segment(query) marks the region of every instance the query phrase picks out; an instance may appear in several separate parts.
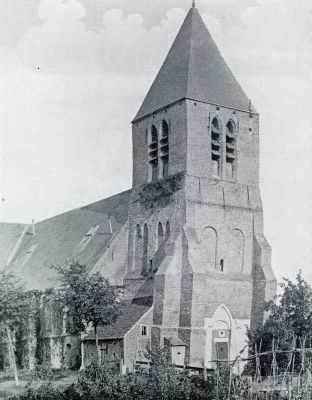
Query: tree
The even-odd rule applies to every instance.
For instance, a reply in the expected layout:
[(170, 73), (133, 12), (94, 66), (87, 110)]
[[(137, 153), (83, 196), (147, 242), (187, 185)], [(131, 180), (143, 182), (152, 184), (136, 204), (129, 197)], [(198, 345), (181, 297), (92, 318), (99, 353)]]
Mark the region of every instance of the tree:
[(13, 344), (12, 335), (20, 326), (26, 322), (29, 314), (29, 307), (28, 294), (24, 291), (23, 287), (19, 285), (17, 280), (13, 275), (0, 272), (0, 327), (5, 333), (12, 362), (14, 372), (15, 384), (18, 385), (19, 383), (17, 370), (15, 353)]
[[(269, 353), (260, 357), (261, 365), (261, 372), (265, 374), (269, 374), (272, 366), (272, 352), (276, 353), (276, 362), (281, 369), (286, 369), (291, 363), (294, 369), (298, 371), (303, 367), (302, 354), (294, 349), (311, 349), (312, 341), (312, 288), (303, 278), (299, 271), (294, 282), (284, 278), (284, 282), (280, 285), (282, 289), (282, 293), (276, 297), (274, 301), (269, 302), (266, 307), (269, 315), (263, 326), (252, 332), (248, 331), (250, 353), (254, 356), (257, 348), (257, 353)], [(255, 370), (255, 362), (253, 358), (250, 366)]]
[(60, 300), (68, 310), (68, 314), (73, 320), (73, 325), (72, 329), (73, 333), (78, 333), (85, 332), (90, 325), (93, 327), (95, 335), (98, 365), (101, 361), (101, 355), (98, 340), (98, 327), (112, 324), (119, 314), (121, 294), (121, 290), (109, 284), (109, 281), (103, 277), (100, 273), (90, 274), (87, 271), (86, 266), (78, 263), (73, 263), (68, 266), (62, 267), (54, 267), (58, 272), (62, 285), (62, 289), (60, 292)]

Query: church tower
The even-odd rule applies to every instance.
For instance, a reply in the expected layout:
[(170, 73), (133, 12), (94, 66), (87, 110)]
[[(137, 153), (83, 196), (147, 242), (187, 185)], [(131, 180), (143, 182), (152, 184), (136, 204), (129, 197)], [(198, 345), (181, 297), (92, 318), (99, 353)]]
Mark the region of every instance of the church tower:
[(153, 297), (153, 325), (151, 329), (153, 343), (168, 343), (171, 347), (173, 362), (177, 364), (211, 368), (215, 361), (233, 360), (245, 345), (246, 325), (253, 327), (263, 322), (263, 304), (275, 295), (276, 283), (270, 264), (270, 247), (263, 234), (263, 216), (259, 185), (259, 116), (218, 50), (197, 9), (192, 6), (159, 72), (133, 122), (133, 188), (129, 211), (128, 269), (126, 280), (135, 291), (132, 295), (138, 299), (150, 290)]

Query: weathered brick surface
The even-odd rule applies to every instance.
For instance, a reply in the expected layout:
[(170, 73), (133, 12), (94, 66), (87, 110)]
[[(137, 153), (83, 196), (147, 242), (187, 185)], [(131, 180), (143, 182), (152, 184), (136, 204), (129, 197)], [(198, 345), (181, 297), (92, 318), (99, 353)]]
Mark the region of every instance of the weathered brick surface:
[(154, 310), (153, 321), (154, 325), (162, 325), (163, 319), (163, 305), (164, 301), (165, 281), (165, 276), (161, 275), (156, 277), (154, 283), (155, 283), (154, 292)]
[[(185, 186), (174, 195), (174, 199), (169, 205), (154, 204), (153, 208), (146, 208), (137, 198), (141, 185), (147, 182), (147, 153), (142, 152), (146, 130), (155, 122), (157, 127), (164, 116), (164, 111), (142, 121), (133, 130), (135, 146), (141, 145), (141, 151), (134, 154), (134, 187), (131, 206), (130, 231), (138, 224), (149, 224), (149, 259), (157, 252), (157, 224), (168, 219), (171, 224), (171, 241), (175, 244), (171, 255), (164, 258), (155, 277), (153, 325), (162, 339), (168, 336), (177, 335), (187, 344), (186, 357), (191, 366), (202, 367), (211, 358), (214, 341), (208, 322), (213, 320), (216, 311), (222, 304), (228, 310), (231, 322), (231, 349), (244, 344), (245, 324), (254, 321), (262, 321), (264, 300), (275, 295), (274, 277), (270, 270), (269, 249), (263, 235), (262, 206), (258, 184), (259, 167), (258, 116), (243, 112), (201, 103), (187, 100), (180, 105), (176, 105), (166, 111), (170, 118), (170, 153), (171, 173), (186, 170)], [(211, 145), (210, 124), (215, 115), (220, 119), (222, 127), (221, 142), (223, 171), (219, 180), (212, 176), (211, 165)], [(228, 179), (225, 174), (225, 126), (230, 119), (236, 126), (236, 161), (234, 179)], [(254, 273), (255, 261), (262, 267), (262, 279)], [(135, 258), (131, 252), (135, 245), (129, 245), (129, 266)]]

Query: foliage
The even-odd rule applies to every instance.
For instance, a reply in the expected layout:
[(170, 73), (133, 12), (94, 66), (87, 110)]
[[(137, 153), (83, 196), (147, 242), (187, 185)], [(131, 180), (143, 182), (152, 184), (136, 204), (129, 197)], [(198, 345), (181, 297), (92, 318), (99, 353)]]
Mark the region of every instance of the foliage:
[(62, 289), (59, 293), (59, 300), (67, 308), (69, 317), (74, 321), (71, 328), (71, 333), (76, 334), (86, 330), (91, 325), (94, 329), (98, 358), (100, 364), (100, 352), (98, 342), (98, 335), (97, 330), (99, 326), (106, 326), (112, 324), (119, 315), (120, 310), (121, 290), (111, 285), (108, 280), (103, 277), (100, 273), (89, 274), (85, 265), (81, 265), (78, 263), (73, 263), (65, 267), (54, 267), (58, 272), (62, 285)]
[(21, 331), (23, 326), (27, 324), (32, 302), (31, 299), (32, 295), (24, 291), (23, 287), (19, 285), (17, 280), (13, 275), (0, 272), (0, 331), (6, 332), (7, 349), (9, 350), (14, 371), (16, 385), (19, 385), (16, 361), (16, 357), (13, 344), (13, 334), (16, 334)]
[(66, 391), (62, 391), (56, 388), (50, 383), (45, 383), (37, 388), (28, 388), (22, 395), (18, 396), (11, 397), (11, 400), (19, 399), (20, 400), (61, 400), (65, 399), (70, 400), (75, 400), (80, 398), (78, 397), (73, 397), (75, 396), (70, 397), (66, 396)]
[(62, 291), (59, 293), (61, 302), (67, 307), (69, 316), (73, 318), (73, 323), (71, 328), (76, 334), (87, 330), (90, 323), (95, 329), (100, 325), (104, 326), (113, 323), (119, 314), (120, 300), (120, 290), (110, 284), (108, 280), (103, 277), (100, 273), (91, 274), (87, 273), (86, 266), (78, 263), (74, 263), (66, 267), (53, 267), (58, 271), (62, 284)]
[(27, 380), (30, 385), (32, 382), (41, 381), (49, 381), (53, 379), (55, 375), (54, 371), (48, 366), (41, 364), (36, 364), (34, 369), (28, 371), (27, 376)]
[(0, 326), (8, 326), (12, 331), (18, 328), (21, 323), (26, 323), (27, 317), (29, 312), (29, 308), (28, 293), (24, 291), (23, 287), (18, 284), (18, 281), (13, 275), (0, 272)]
[(22, 396), (11, 398), (13, 400), (96, 400), (100, 399), (111, 400), (205, 400), (253, 400), (304, 399), (311, 398), (311, 392), (308, 386), (304, 384), (300, 390), (294, 390), (286, 398), (278, 389), (267, 393), (255, 390), (246, 379), (232, 375), (228, 366), (221, 367), (206, 379), (199, 375), (191, 375), (185, 371), (179, 371), (172, 367), (166, 367), (168, 361), (165, 361), (165, 372), (160, 373), (154, 369), (144, 370), (125, 376), (120, 375), (116, 370), (110, 370), (107, 365), (98, 366), (93, 364), (79, 375), (78, 382), (65, 388), (57, 383), (46, 383), (36, 388), (28, 389)]
[[(282, 371), (291, 366), (297, 373), (302, 367), (302, 360), (300, 352), (292, 353), (292, 349), (311, 348), (312, 342), (312, 288), (303, 278), (300, 271), (293, 282), (286, 278), (281, 285), (282, 293), (274, 299), (276, 300), (267, 304), (266, 309), (269, 315), (263, 326), (253, 331), (248, 331), (248, 337), (250, 354), (253, 358), (249, 363), (249, 370), (254, 373), (256, 369), (256, 361), (255, 357), (256, 353), (268, 353), (260, 357), (260, 362), (261, 374), (268, 375), (272, 372), (273, 353), (275, 352), (276, 356), (276, 364)], [(307, 356), (305, 362), (310, 361)]]
[(139, 193), (139, 201), (145, 204), (148, 208), (152, 208), (156, 204), (163, 206), (173, 201), (172, 195), (177, 191), (182, 188), (183, 181), (185, 173), (178, 173), (164, 179), (155, 181), (156, 182), (150, 182), (142, 186), (141, 190)]

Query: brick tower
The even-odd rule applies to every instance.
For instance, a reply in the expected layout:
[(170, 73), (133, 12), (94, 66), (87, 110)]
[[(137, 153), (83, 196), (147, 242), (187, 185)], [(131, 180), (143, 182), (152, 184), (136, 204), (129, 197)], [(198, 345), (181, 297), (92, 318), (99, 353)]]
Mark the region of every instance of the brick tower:
[(246, 326), (262, 324), (264, 301), (272, 298), (276, 290), (276, 282), (270, 266), (270, 247), (263, 234), (263, 216), (259, 185), (259, 117), (218, 50), (197, 9), (192, 6), (158, 74), (133, 122), (133, 188), (129, 211), (128, 270), (125, 282), (131, 282), (132, 294), (135, 298), (145, 297), (150, 289), (153, 294), (153, 311), (152, 342), (165, 342), (170, 344), (174, 363), (199, 367), (214, 367), (214, 361), (234, 359), (245, 345)]

